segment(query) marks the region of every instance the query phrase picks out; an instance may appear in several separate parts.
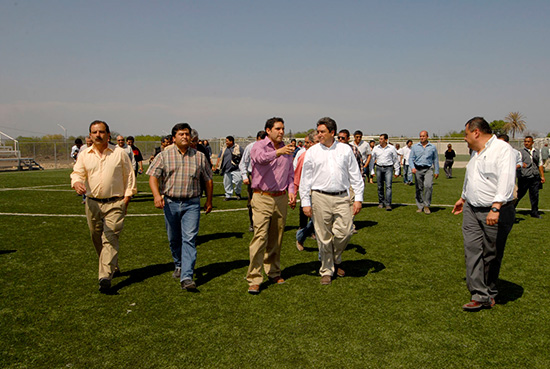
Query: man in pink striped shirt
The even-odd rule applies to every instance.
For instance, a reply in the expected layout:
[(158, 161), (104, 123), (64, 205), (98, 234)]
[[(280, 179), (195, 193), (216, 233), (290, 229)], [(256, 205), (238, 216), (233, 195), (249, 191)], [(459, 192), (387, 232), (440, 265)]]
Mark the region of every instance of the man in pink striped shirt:
[(253, 194), (251, 204), (253, 212), (254, 235), (249, 247), (250, 261), (246, 279), (249, 285), (248, 293), (259, 294), (263, 277), (261, 272), (262, 266), (271, 283), (281, 284), (285, 282), (281, 276), (280, 259), (280, 253), (287, 212), (287, 203), (294, 209), (296, 202), (296, 198), (294, 190), (293, 147), (289, 145), (285, 146), (283, 141), (284, 133), (284, 122), (282, 118), (276, 117), (267, 120), (265, 127), (267, 137), (254, 145), (251, 150), (252, 172), (251, 171)]

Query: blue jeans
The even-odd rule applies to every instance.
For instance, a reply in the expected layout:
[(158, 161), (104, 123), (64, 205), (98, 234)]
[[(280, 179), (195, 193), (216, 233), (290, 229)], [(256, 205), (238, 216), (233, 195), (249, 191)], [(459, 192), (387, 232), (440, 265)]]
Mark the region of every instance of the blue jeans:
[(188, 279), (192, 279), (197, 254), (195, 241), (199, 230), (200, 210), (200, 198), (196, 197), (181, 201), (179, 200), (175, 201), (165, 196), (164, 201), (165, 201), (164, 210), (166, 228), (171, 251), (174, 260), (175, 266), (181, 268), (181, 281)]
[(299, 229), (296, 234), (296, 240), (302, 245), (303, 245), (306, 239), (311, 236), (314, 232), (314, 228), (313, 221), (311, 220), (310, 219), (305, 228)]
[[(386, 167), (376, 166), (376, 170), (378, 190), (378, 194), (379, 204), (383, 204), (385, 206), (391, 205), (392, 197), (392, 184), (393, 166)], [(384, 186), (385, 188), (385, 197), (384, 194)]]
[(413, 179), (412, 171), (409, 165), (407, 165), (407, 164), (403, 166), (403, 179), (404, 183), (412, 183)]

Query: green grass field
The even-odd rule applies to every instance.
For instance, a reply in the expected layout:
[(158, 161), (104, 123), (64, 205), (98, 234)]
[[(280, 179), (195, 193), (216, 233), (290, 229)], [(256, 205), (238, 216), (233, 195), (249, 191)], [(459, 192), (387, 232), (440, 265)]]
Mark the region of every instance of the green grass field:
[[(97, 289), (97, 257), (90, 241), (82, 201), (69, 187), (69, 170), (0, 173), (0, 368), (485, 368), (550, 368), (550, 317), (549, 238), (550, 210), (545, 211), (541, 220), (530, 218), (526, 210), (520, 210), (508, 242), (501, 274), (500, 292), (495, 308), (475, 313), (464, 313), (460, 307), (470, 299), (465, 280), (461, 227), (462, 216), (451, 215), (451, 207), (460, 195), (464, 170), (454, 169), (457, 178), (435, 180), (432, 215), (415, 214), (414, 187), (405, 186), (399, 178), (393, 182), (395, 209), (390, 213), (377, 208), (376, 185), (366, 185), (365, 205), (355, 222), (358, 229), (343, 256), (343, 267), (348, 274), (325, 287), (319, 284), (316, 242), (308, 239), (302, 253), (295, 248), (295, 234), (298, 224), (298, 211), (289, 211), (282, 253), (284, 285), (266, 285), (258, 297), (247, 294), (246, 272), (250, 238), (245, 201), (224, 202), (220, 176), (215, 177), (214, 212), (201, 217), (196, 274), (199, 293), (184, 292), (171, 276), (173, 268), (161, 211), (154, 208), (146, 176), (138, 177), (139, 194), (131, 204), (121, 238), (120, 257), (121, 276), (113, 280), (113, 295), (100, 294)], [(550, 209), (547, 187), (541, 193), (540, 209)], [(528, 198), (524, 198), (518, 208), (527, 208)]]

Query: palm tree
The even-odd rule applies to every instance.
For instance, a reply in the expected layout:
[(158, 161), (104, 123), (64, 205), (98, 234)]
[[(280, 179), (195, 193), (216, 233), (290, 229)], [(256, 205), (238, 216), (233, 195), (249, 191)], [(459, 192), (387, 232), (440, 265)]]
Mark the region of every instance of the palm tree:
[(515, 138), (515, 132), (523, 132), (526, 128), (526, 123), (523, 115), (519, 112), (510, 112), (503, 120), (507, 123), (502, 128), (507, 132), (512, 132), (512, 138)]

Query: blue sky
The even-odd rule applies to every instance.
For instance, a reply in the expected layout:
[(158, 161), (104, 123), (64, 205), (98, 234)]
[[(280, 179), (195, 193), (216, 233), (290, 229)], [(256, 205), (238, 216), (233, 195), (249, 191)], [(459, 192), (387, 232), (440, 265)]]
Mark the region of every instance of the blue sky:
[(125, 135), (163, 134), (178, 122), (188, 122), (204, 137), (255, 135), (269, 117), (280, 116), (286, 120), (286, 130), (303, 131), (314, 127), (319, 117), (330, 116), (336, 120), (339, 128), (360, 129), (366, 134), (415, 135), (424, 128), (435, 135), (461, 129), (468, 119), (479, 114), (490, 121), (503, 118), (512, 110), (525, 114), (528, 129), (546, 135), (550, 130), (547, 106), (550, 101), (549, 1), (111, 1), (0, 1), (0, 131), (16, 136), (31, 136), (62, 132), (58, 124), (67, 128), (69, 135), (85, 134), (89, 123), (96, 119), (106, 120), (113, 130)]

